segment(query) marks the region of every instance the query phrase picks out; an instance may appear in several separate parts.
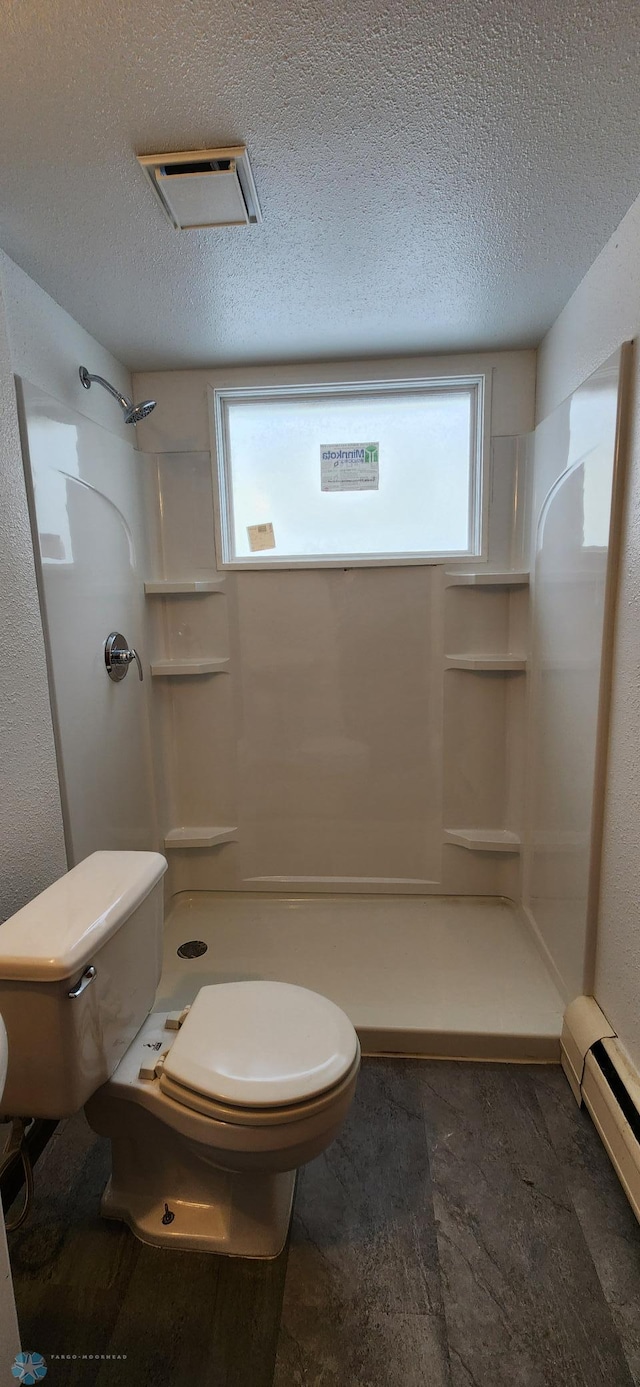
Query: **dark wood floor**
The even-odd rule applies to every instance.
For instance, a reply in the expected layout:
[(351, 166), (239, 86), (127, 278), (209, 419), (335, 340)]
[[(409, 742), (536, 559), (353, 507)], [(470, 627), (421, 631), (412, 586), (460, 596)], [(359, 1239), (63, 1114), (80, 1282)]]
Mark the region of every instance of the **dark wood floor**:
[(578, 1111), (560, 1069), (382, 1060), (365, 1061), (352, 1116), (338, 1142), (300, 1175), (288, 1254), (269, 1264), (160, 1251), (142, 1246), (126, 1229), (99, 1221), (98, 1202), (108, 1169), (108, 1150), (77, 1117), (56, 1134), (37, 1168), (35, 1205), (30, 1221), (9, 1239), (24, 1347), (49, 1357), (48, 1383), (103, 1387), (179, 1387), (194, 1380), (204, 1387), (518, 1387), (631, 1387), (640, 1384), (640, 1232), (587, 1114)]

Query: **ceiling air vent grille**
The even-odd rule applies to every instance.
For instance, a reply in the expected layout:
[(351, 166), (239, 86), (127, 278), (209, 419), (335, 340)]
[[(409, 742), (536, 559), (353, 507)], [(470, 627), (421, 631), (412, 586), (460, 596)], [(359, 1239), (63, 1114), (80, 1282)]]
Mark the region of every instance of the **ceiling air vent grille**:
[(259, 223), (262, 218), (255, 185), (245, 145), (227, 148), (140, 155), (138, 159), (174, 228), (184, 230), (211, 227), (244, 226)]

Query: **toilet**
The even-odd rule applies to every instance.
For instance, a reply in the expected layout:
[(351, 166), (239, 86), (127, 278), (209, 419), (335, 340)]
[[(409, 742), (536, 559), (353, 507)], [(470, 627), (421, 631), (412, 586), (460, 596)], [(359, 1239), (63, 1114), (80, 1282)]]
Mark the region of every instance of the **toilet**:
[(94, 852), (0, 927), (0, 1013), (9, 1035), (8, 1068), (0, 1117), (64, 1118), (84, 1106), (91, 1127), (112, 1142), (112, 1172), (100, 1206), (104, 1217), (125, 1221), (142, 1241), (155, 1245), (262, 1258), (277, 1257), (287, 1238), (297, 1168), (324, 1151), (338, 1133), (353, 1100), (360, 1064), (360, 1044), (349, 1018), (330, 1000), (305, 988), (281, 982), (249, 980), (204, 986), (181, 1012), (154, 1011), (162, 958), (164, 857), (154, 852)]

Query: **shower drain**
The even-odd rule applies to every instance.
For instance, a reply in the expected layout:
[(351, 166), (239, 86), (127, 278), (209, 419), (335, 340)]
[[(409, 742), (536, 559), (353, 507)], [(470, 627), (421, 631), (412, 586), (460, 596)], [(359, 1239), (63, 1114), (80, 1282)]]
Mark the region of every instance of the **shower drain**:
[(180, 945), (177, 950), (177, 954), (180, 958), (189, 959), (199, 958), (206, 953), (208, 947), (206, 943), (200, 940), (191, 940)]

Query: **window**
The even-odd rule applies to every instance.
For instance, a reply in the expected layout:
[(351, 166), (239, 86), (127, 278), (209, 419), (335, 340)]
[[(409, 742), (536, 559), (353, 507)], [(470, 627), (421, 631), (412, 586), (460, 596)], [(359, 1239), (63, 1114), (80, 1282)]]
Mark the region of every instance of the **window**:
[(213, 395), (218, 466), (220, 531), (223, 563), (258, 567), (349, 562), (419, 561), (470, 557), (480, 552), (483, 377), (466, 378), (216, 390)]

